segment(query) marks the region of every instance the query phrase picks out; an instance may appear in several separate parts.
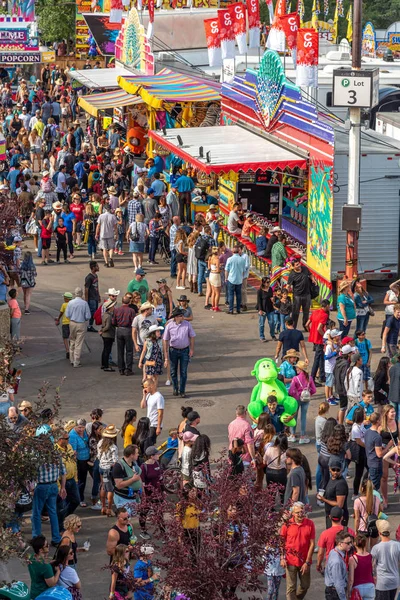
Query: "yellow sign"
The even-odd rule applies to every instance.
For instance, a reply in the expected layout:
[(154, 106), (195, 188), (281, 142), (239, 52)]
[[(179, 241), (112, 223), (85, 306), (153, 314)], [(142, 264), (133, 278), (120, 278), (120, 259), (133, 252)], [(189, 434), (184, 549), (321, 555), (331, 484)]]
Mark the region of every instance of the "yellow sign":
[(310, 29), (311, 28), (316, 29), (319, 33), (319, 40), (325, 40), (333, 44), (336, 38), (335, 32), (335, 28), (331, 19), (329, 22), (318, 20), (315, 24), (315, 28), (312, 21), (305, 22), (302, 27)]
[(106, 130), (109, 128), (112, 123), (113, 120), (112, 117), (103, 117), (103, 129)]
[(55, 52), (53, 51), (50, 51), (46, 52), (42, 52), (41, 55), (41, 62), (43, 63), (50, 62), (54, 62), (55, 60)]

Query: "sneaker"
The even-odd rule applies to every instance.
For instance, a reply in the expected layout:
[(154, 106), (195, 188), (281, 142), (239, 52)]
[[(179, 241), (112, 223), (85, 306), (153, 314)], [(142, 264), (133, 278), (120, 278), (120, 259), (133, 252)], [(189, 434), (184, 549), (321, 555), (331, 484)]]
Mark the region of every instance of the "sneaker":
[(179, 394), (178, 390), (176, 389), (173, 390), (173, 395), (176, 396), (180, 395)]
[(316, 502), (318, 507), (324, 508), (325, 507), (325, 503), (323, 501), (317, 500), (317, 502)]
[(55, 261), (50, 258), (48, 259), (48, 263), (54, 263)]
[(93, 510), (101, 510), (102, 508), (102, 507), (101, 503), (97, 502), (96, 504), (90, 506), (90, 509)]
[(142, 539), (146, 540), (150, 540), (151, 538), (150, 534), (145, 531), (141, 531), (140, 534), (139, 534)]
[(260, 342), (265, 343), (266, 341), (266, 339), (264, 338), (260, 338)]
[(87, 326), (87, 331), (90, 332), (96, 332), (97, 334), (97, 330), (92, 326), (88, 327)]
[(328, 403), (332, 406), (337, 406), (339, 404), (337, 400), (335, 399), (337, 398), (331, 397), (327, 399)]
[(25, 309), (24, 314), (27, 315), (31, 314), (29, 310), (26, 310)]
[(222, 312), (220, 308), (218, 307), (220, 306), (217, 306), (212, 309), (216, 312)]
[(67, 259), (65, 259), (64, 262), (66, 264), (70, 264), (70, 261)]
[(204, 308), (204, 309), (209, 310), (212, 308), (212, 305), (209, 303), (205, 305)]
[(305, 437), (301, 438), (300, 437), (299, 444), (309, 444), (311, 440), (309, 438)]
[(124, 254), (124, 252), (120, 251), (118, 253), (119, 256), (123, 256)]
[(171, 381), (168, 379), (165, 384), (167, 386), (171, 386)]
[(183, 290), (187, 289), (184, 287), (186, 286), (176, 286), (176, 289)]
[(114, 263), (113, 259), (110, 258), (110, 264), (109, 262), (110, 267), (114, 267)]
[(66, 352), (66, 359), (68, 359), (69, 361), (70, 357), (70, 353), (68, 352)]
[(296, 442), (296, 436), (294, 435), (289, 435), (287, 439), (289, 443), (290, 442)]
[(56, 263), (59, 264), (60, 264), (60, 260), (57, 260)]

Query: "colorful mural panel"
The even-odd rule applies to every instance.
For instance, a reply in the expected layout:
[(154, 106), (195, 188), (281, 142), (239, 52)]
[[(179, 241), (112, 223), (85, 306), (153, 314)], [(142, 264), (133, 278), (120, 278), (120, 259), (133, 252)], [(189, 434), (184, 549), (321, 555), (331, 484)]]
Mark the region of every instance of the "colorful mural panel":
[(311, 161), (309, 172), (308, 213), (308, 228), (307, 261), (308, 266), (325, 278), (329, 280), (331, 275), (331, 252), (333, 204), (332, 174), (334, 165)]

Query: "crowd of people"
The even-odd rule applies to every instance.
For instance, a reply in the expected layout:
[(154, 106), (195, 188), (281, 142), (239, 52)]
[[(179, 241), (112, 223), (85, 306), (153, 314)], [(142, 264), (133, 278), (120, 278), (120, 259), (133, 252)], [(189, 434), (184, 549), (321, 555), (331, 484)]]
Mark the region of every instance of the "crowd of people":
[[(185, 497), (200, 510), (212, 483), (211, 440), (201, 427), (201, 415), (190, 406), (182, 406), (182, 421), (168, 431), (168, 439), (161, 445), (167, 408), (161, 389), (163, 373), (175, 397), (186, 398), (189, 362), (194, 356), (197, 327), (189, 293), (204, 298), (204, 309), (221, 313), (221, 295), (224, 291), (227, 314), (243, 314), (251, 308), (248, 293), (250, 262), (245, 243), (253, 217), (234, 204), (228, 218), (227, 231), (238, 239), (229, 249), (219, 236), (222, 226), (217, 197), (204, 194), (209, 204), (206, 214), (191, 215), (191, 197), (203, 195), (185, 169), (177, 166), (169, 190), (162, 176), (164, 162), (157, 152), (139, 168), (116, 126), (103, 133), (93, 122), (84, 127), (76, 105), (76, 97), (62, 70), (45, 68), (31, 91), (21, 78), (15, 93), (8, 83), (1, 88), (2, 124), (9, 156), (0, 174), (2, 194), (11, 194), (18, 207), (18, 224), (8, 232), (9, 263), (0, 267), (0, 301), (9, 301), (12, 339), (20, 340), (21, 319), (30, 315), (30, 304), (38, 276), (36, 254), (41, 266), (67, 264), (86, 252), (89, 272), (73, 291), (63, 292), (55, 325), (60, 326), (67, 359), (75, 369), (84, 366), (81, 349), (88, 334), (99, 333), (103, 346), (98, 365), (104, 373), (141, 377), (143, 396), (134, 408), (127, 409), (123, 423), (111, 425), (100, 407), (61, 423), (49, 408), (42, 411), (35, 435), (50, 441), (58, 459), (39, 466), (32, 498), (32, 550), (29, 565), (32, 598), (57, 585), (68, 589), (74, 598), (82, 598), (77, 554), (90, 551), (90, 543), (78, 544), (82, 521), (76, 510), (87, 508), (116, 519), (107, 536), (106, 551), (111, 561), (109, 598), (153, 599), (161, 573), (152, 563), (158, 533), (166, 526), (157, 508), (167, 492), (166, 473), (173, 466)], [(297, 405), (294, 413), (286, 416), (275, 394), (269, 394), (259, 419), (251, 419), (245, 405), (239, 405), (228, 427), (226, 463), (232, 479), (251, 473), (252, 492), (277, 484), (276, 510), (285, 509), (278, 554), (266, 547), (268, 600), (276, 600), (285, 574), (287, 600), (304, 599), (315, 575), (311, 566), (317, 548), (316, 571), (324, 574), (326, 599), (394, 600), (399, 583), (400, 543), (393, 538), (395, 528), (386, 515), (391, 485), (399, 486), (400, 354), (397, 347), (400, 328), (399, 282), (394, 282), (385, 297), (385, 319), (382, 325), (382, 356), (374, 373), (371, 369), (372, 344), (367, 335), (373, 300), (358, 280), (339, 283), (337, 322), (331, 319), (330, 302), (324, 299), (311, 313), (312, 300), (318, 296), (317, 283), (298, 255), (289, 260), (284, 233), (276, 225), (269, 233), (262, 229), (256, 239), (257, 256), (271, 260), (271, 275), (261, 280), (255, 304), (260, 342), (266, 342), (265, 325), (267, 321), (280, 379)], [(126, 252), (132, 253), (134, 275), (124, 291), (113, 288), (101, 294), (101, 268), (115, 268)], [(6, 419), (9, 429), (22, 437), (35, 421), (35, 408), (27, 401), (10, 405)], [(314, 523), (307, 515), (313, 502), (324, 511), (326, 527), (317, 541)], [(183, 515), (190, 549), (201, 531), (197, 514)], [(314, 474), (304, 450), (314, 432), (318, 463)], [(324, 398), (318, 404), (317, 416), (312, 421), (308, 409), (321, 386)], [(172, 288), (158, 270), (160, 259), (169, 265)], [(22, 250), (23, 235), (33, 236), (34, 252)], [(21, 536), (19, 511), (7, 526)], [(147, 281), (145, 266), (159, 277), (153, 289)], [(42, 535), (42, 523), (49, 519), (51, 540)], [(58, 549), (53, 561), (47, 562), (50, 544)], [(313, 344), (314, 358), (311, 365), (306, 341)], [(274, 274), (284, 266), (288, 273), (278, 279)], [(134, 548), (140, 556), (131, 570)], [(129, 583), (133, 577), (136, 587), (133, 593)], [(297, 328), (301, 313), (303, 332)], [(23, 305), (17, 300), (22, 289)]]

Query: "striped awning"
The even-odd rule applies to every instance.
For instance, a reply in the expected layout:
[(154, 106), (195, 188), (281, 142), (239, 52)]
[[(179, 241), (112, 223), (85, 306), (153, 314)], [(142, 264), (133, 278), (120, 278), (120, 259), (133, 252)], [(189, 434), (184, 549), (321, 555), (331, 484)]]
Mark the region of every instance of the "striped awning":
[(126, 106), (130, 106), (143, 103), (143, 100), (139, 97), (135, 97), (120, 89), (119, 89), (108, 92), (99, 94), (94, 94), (80, 97), (78, 100), (78, 104), (89, 114), (97, 118), (99, 111), (105, 110), (109, 108)]
[(220, 91), (222, 87), (220, 83), (200, 78), (195, 78), (174, 72), (168, 69), (162, 69), (156, 76), (120, 76), (118, 79), (119, 86), (128, 93), (141, 97), (145, 103), (156, 109), (162, 109), (164, 102), (170, 103), (181, 102), (203, 102), (220, 101), (221, 97)]

